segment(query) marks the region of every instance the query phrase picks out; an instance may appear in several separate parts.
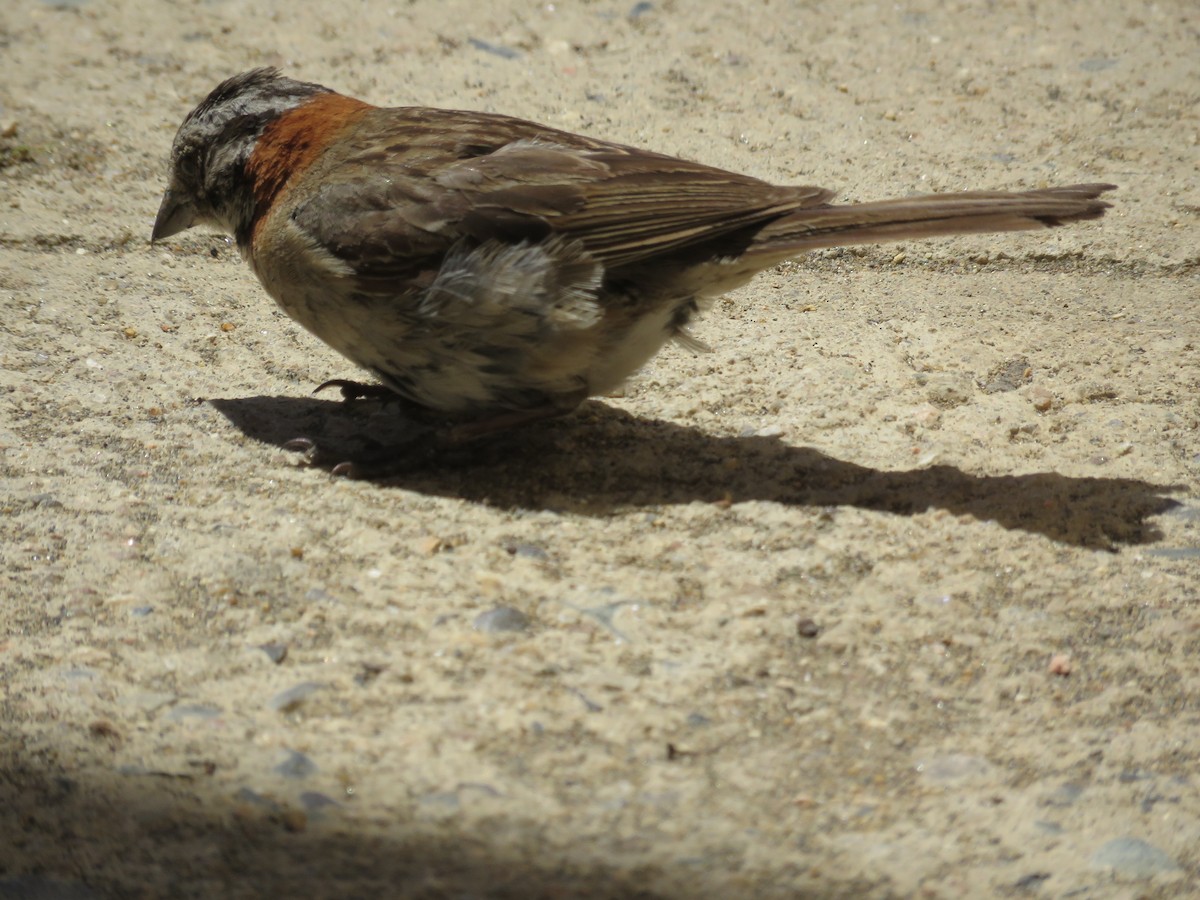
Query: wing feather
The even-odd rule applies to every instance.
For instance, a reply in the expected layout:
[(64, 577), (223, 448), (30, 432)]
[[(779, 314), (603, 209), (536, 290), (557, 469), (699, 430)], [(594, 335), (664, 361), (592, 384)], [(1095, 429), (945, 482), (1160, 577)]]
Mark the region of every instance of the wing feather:
[[(666, 258), (743, 229), (751, 229), (828, 200), (831, 192), (815, 187), (778, 187), (751, 177), (676, 158), (563, 132), (522, 120), (479, 113), (403, 108), (373, 110), (357, 141), (341, 158), (324, 161), (320, 190), (299, 205), (293, 218), (315, 241), (352, 266), (366, 286), (429, 281), (440, 257), (461, 241), (514, 243), (542, 241), (553, 234), (577, 244), (607, 269)], [(370, 177), (361, 177), (367, 160)]]

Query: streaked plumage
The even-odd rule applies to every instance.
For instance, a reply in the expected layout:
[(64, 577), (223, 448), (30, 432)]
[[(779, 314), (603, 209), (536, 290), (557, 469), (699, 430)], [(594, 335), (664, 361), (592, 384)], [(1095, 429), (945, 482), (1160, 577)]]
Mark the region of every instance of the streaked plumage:
[(287, 79), (272, 69), (256, 69), (223, 82), (183, 122), (172, 147), (170, 184), (153, 229), (155, 241), (202, 223), (230, 233), (266, 289), (287, 314), (411, 403), (449, 420), (475, 422), (480, 432), (570, 410), (586, 397), (614, 389), (673, 337), (685, 336), (689, 322), (708, 302), (776, 263), (816, 248), (953, 234), (1030, 229), (1101, 217), (1109, 205), (1097, 198), (1112, 185), (1090, 184), (1015, 193), (985, 192), (934, 195), (841, 206), (828, 204), (833, 192), (811, 186), (776, 186), (747, 176), (498, 115), (422, 108), (378, 108), (314, 85)]

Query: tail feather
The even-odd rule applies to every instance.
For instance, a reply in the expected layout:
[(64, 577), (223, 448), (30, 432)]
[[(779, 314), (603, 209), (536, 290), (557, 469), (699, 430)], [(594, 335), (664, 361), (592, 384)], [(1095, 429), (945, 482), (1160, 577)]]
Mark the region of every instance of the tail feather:
[(1085, 184), (1020, 192), (971, 192), (925, 195), (885, 201), (845, 205), (826, 205), (803, 208), (770, 224), (758, 234), (749, 252), (753, 256), (787, 256), (813, 249), (960, 234), (1012, 231), (1049, 227), (1102, 217), (1111, 204), (1096, 198), (1116, 187), (1109, 184)]

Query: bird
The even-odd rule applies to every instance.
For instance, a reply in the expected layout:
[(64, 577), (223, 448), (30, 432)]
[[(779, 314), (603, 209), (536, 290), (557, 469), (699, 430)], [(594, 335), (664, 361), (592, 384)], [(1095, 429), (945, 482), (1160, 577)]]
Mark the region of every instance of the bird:
[(980, 191), (919, 195), (874, 202), (836, 204), (832, 189), (777, 184), (692, 161), (493, 113), (420, 107), (379, 107), (264, 66), (225, 79), (186, 115), (171, 145), (168, 184), (152, 228), (152, 244), (201, 225), (230, 234), (264, 289), (289, 317), (376, 379), (371, 382), (331, 379), (348, 401), (365, 396), (394, 397), (421, 418), (444, 424), (458, 441), (466, 441), (545, 418), (568, 414), (588, 397), (611, 393), (672, 340), (703, 350), (689, 328), (716, 298), (750, 281), (756, 273), (814, 249), (951, 235), (1035, 229), (1100, 218), (1111, 205), (1099, 198), (1116, 186), (1099, 182), (1012, 192)]

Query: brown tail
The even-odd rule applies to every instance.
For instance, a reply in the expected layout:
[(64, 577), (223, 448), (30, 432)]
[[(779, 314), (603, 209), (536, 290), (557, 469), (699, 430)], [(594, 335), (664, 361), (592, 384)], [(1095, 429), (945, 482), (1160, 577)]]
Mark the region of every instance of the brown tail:
[(1056, 226), (1103, 216), (1110, 204), (1096, 198), (1116, 187), (1109, 184), (1087, 184), (1018, 192), (969, 192), (915, 196), (901, 199), (839, 206), (827, 205), (804, 208), (769, 225), (759, 233), (749, 253), (786, 256), (812, 249), (959, 234), (1013, 231)]

